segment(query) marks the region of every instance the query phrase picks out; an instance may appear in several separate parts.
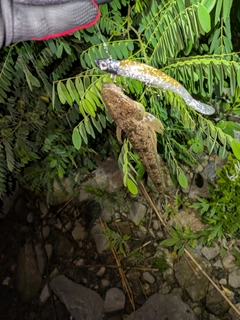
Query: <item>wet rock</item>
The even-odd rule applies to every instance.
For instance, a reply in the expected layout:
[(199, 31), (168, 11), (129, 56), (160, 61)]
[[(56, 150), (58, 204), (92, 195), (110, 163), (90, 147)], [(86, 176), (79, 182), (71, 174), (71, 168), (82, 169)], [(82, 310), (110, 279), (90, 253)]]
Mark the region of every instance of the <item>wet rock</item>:
[(99, 294), (94, 291), (90, 289), (86, 288), (80, 284), (77, 284), (62, 275), (60, 275), (53, 279), (50, 283), (51, 288), (53, 291), (65, 305), (68, 310), (71, 314), (75, 320), (98, 320), (102, 319), (103, 304), (103, 300)]
[(106, 295), (104, 305), (104, 313), (111, 313), (120, 312), (124, 309), (125, 303), (125, 295), (122, 290), (121, 290), (117, 288), (110, 288), (106, 293)]
[(210, 312), (217, 316), (224, 315), (230, 307), (228, 303), (218, 292), (215, 288), (211, 288), (208, 292), (206, 298), (206, 306)]
[(128, 218), (132, 221), (137, 225), (143, 220), (147, 211), (147, 207), (139, 202), (134, 202), (131, 207), (131, 209), (129, 213)]
[(34, 246), (36, 247), (34, 247), (37, 260), (38, 265), (38, 269), (41, 275), (43, 275), (45, 270), (45, 266), (44, 251), (43, 251), (41, 243), (39, 243)]
[[(174, 265), (175, 276), (181, 287), (185, 289), (188, 293), (192, 300), (193, 301), (199, 301), (205, 297), (208, 289), (208, 281), (206, 277), (197, 269), (194, 264), (193, 267), (197, 275), (197, 277), (189, 265), (188, 261), (182, 256), (181, 260)], [(201, 266), (205, 272), (209, 275), (212, 269), (209, 261), (202, 257), (197, 254), (192, 254), (195, 259)]]
[(202, 252), (203, 255), (209, 260), (213, 259), (219, 255), (220, 251), (220, 247), (216, 244), (215, 243), (215, 247), (203, 247)]
[(75, 226), (75, 227), (72, 232), (72, 234), (73, 238), (77, 241), (80, 240), (84, 240), (87, 235), (87, 234), (84, 227), (79, 223), (78, 222)]
[(149, 283), (149, 284), (153, 284), (155, 281), (155, 279), (153, 275), (149, 272), (143, 272), (142, 276), (143, 280)]
[(107, 249), (108, 239), (103, 236), (104, 231), (100, 223), (97, 223), (91, 230), (91, 234), (96, 244), (97, 249), (98, 253), (102, 253), (103, 251)]
[(189, 306), (182, 301), (177, 295), (173, 294), (169, 294), (165, 295), (156, 293), (147, 300), (143, 306), (126, 318), (126, 320), (147, 320), (145, 319), (152, 320), (167, 320), (165, 319), (174, 320), (197, 320), (197, 318), (193, 311), (189, 307)]
[(55, 249), (57, 255), (59, 256), (63, 256), (69, 253), (71, 249), (71, 243), (65, 236), (61, 235), (58, 238)]
[(18, 262), (17, 279), (17, 288), (23, 300), (26, 301), (36, 296), (40, 288), (42, 279), (38, 269), (37, 263), (32, 245), (31, 243), (26, 243), (24, 247), (19, 250)]
[(239, 288), (240, 286), (240, 268), (235, 268), (237, 269), (232, 270), (229, 274), (228, 282), (231, 287), (235, 288)]

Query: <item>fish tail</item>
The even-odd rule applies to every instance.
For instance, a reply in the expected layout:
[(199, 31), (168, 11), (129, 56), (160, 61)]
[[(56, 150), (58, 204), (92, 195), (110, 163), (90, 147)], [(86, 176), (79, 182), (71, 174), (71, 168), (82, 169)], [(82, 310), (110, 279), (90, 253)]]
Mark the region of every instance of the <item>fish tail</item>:
[(199, 112), (206, 115), (211, 115), (215, 113), (215, 109), (212, 107), (204, 103), (199, 101), (192, 98), (191, 101), (188, 101), (187, 104), (194, 109)]

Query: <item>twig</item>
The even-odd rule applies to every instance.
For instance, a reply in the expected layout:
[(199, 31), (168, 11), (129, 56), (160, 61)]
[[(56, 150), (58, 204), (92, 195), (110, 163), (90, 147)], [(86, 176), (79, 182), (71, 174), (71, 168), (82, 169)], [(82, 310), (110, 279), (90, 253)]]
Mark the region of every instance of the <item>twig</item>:
[(95, 265), (85, 265), (75, 266), (78, 268), (99, 268), (103, 267), (116, 269), (123, 268), (121, 269), (133, 270), (148, 271), (157, 272), (160, 270), (156, 268), (146, 267), (145, 266), (139, 267), (133, 267), (125, 266), (109, 265), (101, 264), (97, 264)]

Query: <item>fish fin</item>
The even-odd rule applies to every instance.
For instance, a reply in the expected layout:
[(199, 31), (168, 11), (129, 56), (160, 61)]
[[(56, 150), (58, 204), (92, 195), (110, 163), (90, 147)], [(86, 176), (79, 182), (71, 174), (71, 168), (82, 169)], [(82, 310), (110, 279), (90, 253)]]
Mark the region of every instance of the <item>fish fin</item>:
[(150, 125), (149, 127), (149, 132), (154, 148), (154, 149), (157, 154), (157, 139), (155, 131)]
[(122, 142), (122, 140), (121, 135), (122, 131), (117, 125), (116, 132), (117, 139), (121, 144)]
[(163, 133), (164, 128), (162, 123), (161, 122), (161, 121), (151, 114), (147, 112), (145, 112), (144, 117), (144, 122), (146, 122), (148, 126), (154, 130), (155, 131), (161, 134)]

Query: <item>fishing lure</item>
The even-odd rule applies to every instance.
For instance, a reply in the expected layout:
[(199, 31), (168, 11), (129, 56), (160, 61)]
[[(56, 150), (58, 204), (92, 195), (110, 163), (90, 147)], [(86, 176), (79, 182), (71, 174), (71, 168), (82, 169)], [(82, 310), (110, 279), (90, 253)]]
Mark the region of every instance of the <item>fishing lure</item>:
[(168, 75), (161, 71), (157, 69), (142, 63), (135, 61), (124, 59), (126, 60), (114, 60), (110, 58), (102, 59), (95, 60), (95, 64), (102, 70), (116, 75), (123, 76), (139, 80), (145, 83), (150, 86), (156, 87), (165, 90), (169, 90), (173, 92), (182, 97), (186, 104), (202, 114), (209, 115), (213, 114), (215, 112), (214, 108), (204, 103), (194, 99), (184, 87), (177, 81)]

